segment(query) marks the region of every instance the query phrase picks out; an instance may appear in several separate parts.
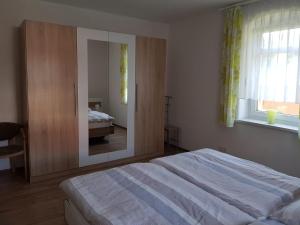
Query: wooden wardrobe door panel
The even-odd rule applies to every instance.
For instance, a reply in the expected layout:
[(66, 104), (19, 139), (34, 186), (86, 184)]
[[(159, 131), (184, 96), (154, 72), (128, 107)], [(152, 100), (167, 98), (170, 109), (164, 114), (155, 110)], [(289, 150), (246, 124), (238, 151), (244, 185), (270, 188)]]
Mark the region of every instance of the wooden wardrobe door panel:
[(72, 27), (36, 22), (25, 22), (26, 62), (27, 104), (30, 163), (31, 177), (46, 174), (78, 167), (78, 137), (76, 100), (77, 66), (76, 33), (76, 29)]
[(140, 155), (156, 153), (163, 153), (164, 149), (164, 96), (166, 57), (166, 40), (153, 38), (141, 37), (136, 37), (136, 74), (137, 94), (135, 122), (135, 154)]

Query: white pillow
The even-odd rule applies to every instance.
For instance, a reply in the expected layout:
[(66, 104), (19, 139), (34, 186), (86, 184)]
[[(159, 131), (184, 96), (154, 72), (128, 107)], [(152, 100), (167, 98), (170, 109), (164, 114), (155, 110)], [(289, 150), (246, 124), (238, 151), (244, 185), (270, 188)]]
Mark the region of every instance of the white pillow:
[(288, 225), (300, 225), (300, 199), (297, 200), (279, 210), (272, 214), (270, 218), (275, 219)]

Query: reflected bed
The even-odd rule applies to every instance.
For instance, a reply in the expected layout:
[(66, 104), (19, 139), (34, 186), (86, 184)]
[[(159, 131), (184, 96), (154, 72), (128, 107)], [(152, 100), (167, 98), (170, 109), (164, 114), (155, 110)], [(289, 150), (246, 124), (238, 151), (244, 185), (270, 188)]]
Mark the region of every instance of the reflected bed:
[(102, 138), (109, 135), (114, 133), (114, 129), (113, 122), (114, 118), (105, 113), (91, 110), (90, 109), (88, 113), (89, 127), (89, 138)]

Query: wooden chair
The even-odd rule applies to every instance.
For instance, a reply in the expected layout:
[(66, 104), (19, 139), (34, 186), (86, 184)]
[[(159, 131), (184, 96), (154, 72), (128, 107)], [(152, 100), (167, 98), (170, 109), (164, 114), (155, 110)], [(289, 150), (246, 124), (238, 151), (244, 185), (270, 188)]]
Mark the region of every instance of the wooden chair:
[[(9, 158), (12, 172), (14, 173), (16, 168), (15, 165), (15, 160), (16, 156), (23, 155), (24, 157), (25, 178), (27, 181), (27, 167), (26, 146), (26, 139), (24, 130), (22, 125), (14, 123), (6, 122), (0, 122), (0, 141), (4, 141), (7, 140), (8, 142), (8, 146), (6, 146), (0, 147), (0, 159)], [(23, 137), (22, 138), (22, 144), (16, 144), (16, 138), (19, 136)]]

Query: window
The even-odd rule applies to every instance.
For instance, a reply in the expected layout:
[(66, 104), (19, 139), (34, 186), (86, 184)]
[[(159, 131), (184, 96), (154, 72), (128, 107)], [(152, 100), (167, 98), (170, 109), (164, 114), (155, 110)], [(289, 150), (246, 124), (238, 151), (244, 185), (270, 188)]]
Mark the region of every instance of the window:
[(271, 110), (275, 110), (280, 113), (284, 115), (291, 116), (298, 116), (299, 114), (299, 104), (291, 103), (278, 102), (270, 101), (257, 101), (257, 110), (261, 112), (265, 112)]
[(285, 9), (287, 10), (275, 10), (257, 15), (251, 19), (245, 22), (242, 46), (241, 75), (240, 96), (243, 101), (247, 100), (245, 104), (240, 104), (239, 110), (243, 112), (241, 117), (247, 117), (251, 119), (266, 121), (268, 111), (276, 111), (277, 115), (277, 119), (276, 123), (294, 126), (298, 126), (300, 94), (300, 13), (295, 10)]

